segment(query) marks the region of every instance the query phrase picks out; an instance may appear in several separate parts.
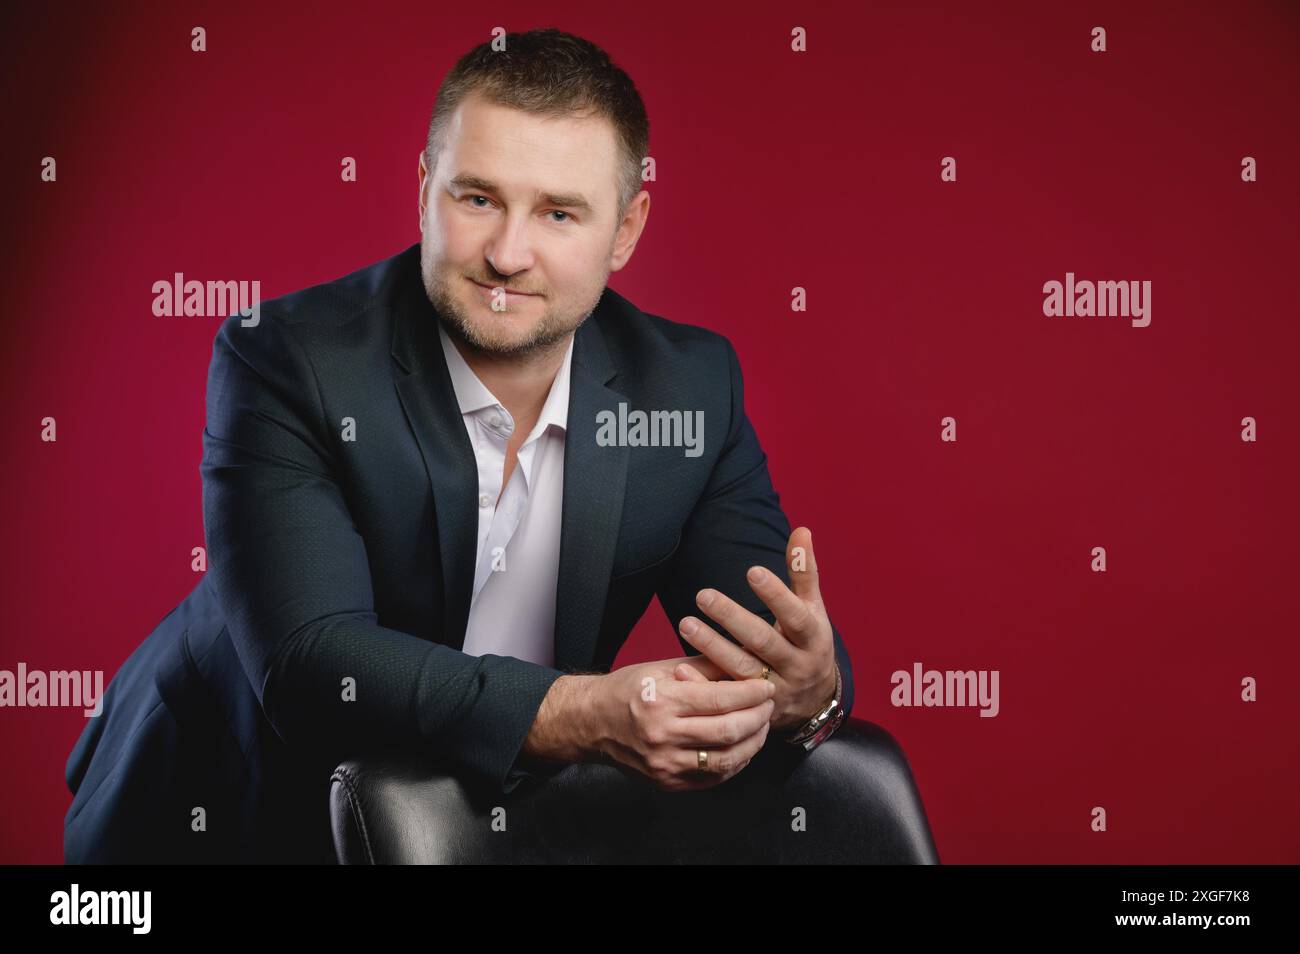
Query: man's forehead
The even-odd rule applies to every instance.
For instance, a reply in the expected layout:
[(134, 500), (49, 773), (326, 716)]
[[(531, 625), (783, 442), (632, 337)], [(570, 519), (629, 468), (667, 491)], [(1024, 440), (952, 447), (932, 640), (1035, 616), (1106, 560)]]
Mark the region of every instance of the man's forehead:
[(526, 146), (534, 144), (551, 150), (566, 151), (577, 156), (615, 152), (617, 148), (617, 133), (612, 122), (605, 116), (591, 112), (571, 114), (542, 114), (519, 109), (472, 95), (460, 104), (448, 125), (448, 138), (467, 149), (491, 148), (505, 140)]
[[(608, 191), (603, 184), (608, 174), (606, 166), (619, 162), (617, 135), (610, 120), (600, 115), (546, 116), (519, 110), (472, 93), (457, 109), (443, 147), (448, 160), (439, 171), (451, 187), (497, 192), (530, 190), (535, 197), (547, 199), (558, 205), (590, 209), (600, 201), (604, 192), (618, 192), (611, 179)], [(540, 152), (552, 154), (537, 164), (554, 166), (550, 171), (533, 166), (524, 171), (502, 166), (515, 144), (536, 144)], [(581, 135), (559, 123), (585, 125)], [(514, 126), (510, 132), (503, 131), (504, 126)], [(534, 138), (531, 133), (548, 134)]]

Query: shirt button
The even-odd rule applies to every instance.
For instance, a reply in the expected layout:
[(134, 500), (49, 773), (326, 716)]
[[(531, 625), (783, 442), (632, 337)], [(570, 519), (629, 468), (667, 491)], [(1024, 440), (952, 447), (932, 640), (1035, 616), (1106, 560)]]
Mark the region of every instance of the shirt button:
[(502, 420), (499, 415), (493, 414), (489, 419), (489, 426), (495, 429), (500, 427)]
[(486, 507), (490, 505), (491, 499), (490, 495), (486, 493), (482, 493), (479, 498), (479, 502), (482, 507)]

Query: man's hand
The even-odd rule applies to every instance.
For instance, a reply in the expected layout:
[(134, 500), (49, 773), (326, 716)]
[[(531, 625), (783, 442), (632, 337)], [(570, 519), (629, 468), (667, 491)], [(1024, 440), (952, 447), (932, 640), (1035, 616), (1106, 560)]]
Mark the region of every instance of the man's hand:
[[(727, 675), (738, 680), (759, 679), (764, 662), (771, 668), (768, 679), (777, 686), (771, 729), (782, 731), (793, 730), (811, 718), (835, 693), (836, 669), (834, 635), (821, 597), (810, 529), (801, 526), (793, 531), (787, 543), (787, 560), (793, 592), (780, 579), (761, 567), (751, 567), (748, 576), (751, 587), (777, 618), (774, 626), (716, 590), (704, 589), (697, 594), (697, 605), (741, 643), (736, 645), (695, 616), (682, 617), (679, 628), (684, 638)], [(688, 665), (680, 666), (676, 674), (678, 680), (708, 682), (695, 657), (687, 657)]]
[[(633, 771), (649, 779), (661, 790), (676, 791), (709, 788), (729, 779), (744, 768), (765, 743), (774, 706), (774, 688), (766, 679), (734, 679), (691, 656), (626, 666), (590, 682), (587, 703), (594, 718), (596, 742), (593, 748), (626, 773)], [(677, 675), (687, 662), (699, 666), (688, 679)], [(707, 770), (698, 768), (698, 751), (708, 752)], [(700, 670), (715, 674), (717, 681), (710, 681)]]

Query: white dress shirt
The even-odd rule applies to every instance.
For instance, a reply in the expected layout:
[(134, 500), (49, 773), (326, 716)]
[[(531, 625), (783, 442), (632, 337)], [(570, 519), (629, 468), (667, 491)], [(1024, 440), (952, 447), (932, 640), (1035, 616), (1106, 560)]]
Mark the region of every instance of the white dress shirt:
[(533, 429), (519, 449), (508, 486), (502, 491), (507, 444), (516, 427), (513, 417), (470, 368), (439, 321), (439, 332), (450, 376), (476, 458), (479, 494), (476, 564), (472, 598), (463, 650), (469, 654), (510, 656), (548, 666), (554, 665), (554, 629), (561, 529), (565, 444), (573, 338)]

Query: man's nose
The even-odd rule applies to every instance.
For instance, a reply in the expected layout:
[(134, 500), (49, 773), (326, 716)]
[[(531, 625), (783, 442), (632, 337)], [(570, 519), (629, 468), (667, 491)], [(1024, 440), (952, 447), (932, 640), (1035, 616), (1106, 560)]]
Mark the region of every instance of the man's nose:
[(527, 228), (528, 222), (521, 217), (506, 216), (489, 243), (486, 253), (486, 258), (498, 274), (508, 277), (531, 267), (533, 263), (533, 253)]

